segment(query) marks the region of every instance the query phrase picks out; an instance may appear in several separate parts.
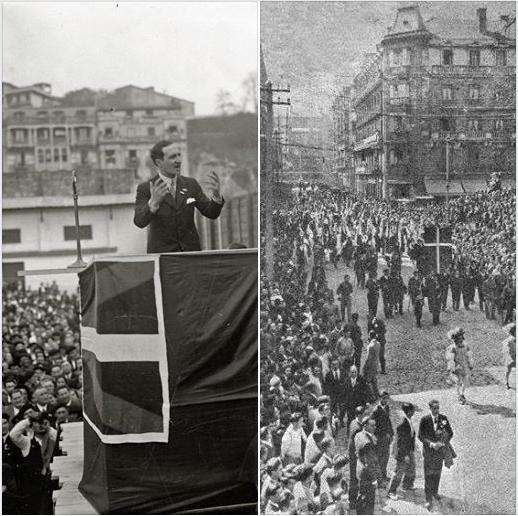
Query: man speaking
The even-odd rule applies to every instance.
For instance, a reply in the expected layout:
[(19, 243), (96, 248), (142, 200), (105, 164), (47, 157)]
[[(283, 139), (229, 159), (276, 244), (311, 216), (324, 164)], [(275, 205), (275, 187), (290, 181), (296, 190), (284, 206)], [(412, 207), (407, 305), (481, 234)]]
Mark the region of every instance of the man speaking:
[(182, 149), (180, 144), (168, 141), (162, 141), (153, 146), (150, 152), (151, 160), (159, 172), (156, 176), (138, 186), (137, 190), (134, 220), (135, 225), (140, 228), (149, 227), (147, 253), (157, 253), (195, 251), (201, 250), (200, 240), (194, 221), (194, 207), (198, 209), (202, 215), (214, 220), (220, 215), (224, 202), (220, 192), (219, 178), (215, 172), (210, 173), (206, 185), (207, 196), (196, 179), (180, 175), (182, 160)]

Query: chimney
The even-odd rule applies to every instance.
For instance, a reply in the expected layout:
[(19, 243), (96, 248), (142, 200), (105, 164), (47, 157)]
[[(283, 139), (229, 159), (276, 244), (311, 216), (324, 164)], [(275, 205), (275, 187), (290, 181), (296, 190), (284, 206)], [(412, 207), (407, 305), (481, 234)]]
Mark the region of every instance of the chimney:
[(486, 33), (487, 29), (487, 23), (486, 8), (479, 8), (478, 7), (477, 12), (479, 23), (479, 30), (482, 34)]

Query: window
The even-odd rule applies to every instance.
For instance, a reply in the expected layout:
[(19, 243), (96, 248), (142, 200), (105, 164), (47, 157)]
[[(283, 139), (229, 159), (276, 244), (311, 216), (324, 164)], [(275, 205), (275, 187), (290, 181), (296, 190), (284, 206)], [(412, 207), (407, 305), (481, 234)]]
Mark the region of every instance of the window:
[(49, 136), (49, 132), (48, 129), (42, 128), (38, 128), (36, 132), (37, 139), (41, 141), (42, 140), (48, 140)]
[(81, 158), (81, 164), (85, 164), (88, 163), (88, 151), (86, 150), (81, 150), (80, 156), (81, 154), (80, 160)]
[(440, 121), (440, 130), (442, 131), (449, 132), (453, 131), (453, 129), (454, 125), (453, 120), (446, 118), (441, 118)]
[(52, 161), (52, 156), (51, 149), (46, 149), (45, 152), (45, 161), (48, 163)]
[(392, 165), (396, 165), (398, 162), (398, 156), (397, 152), (393, 149), (389, 151), (389, 163)]
[(76, 116), (81, 119), (85, 119), (87, 114), (85, 110), (79, 110), (77, 111), (76, 112)]
[(107, 137), (112, 137), (113, 135), (113, 128), (111, 127), (105, 127), (104, 130), (104, 135)]
[(178, 127), (175, 125), (170, 125), (168, 129), (168, 132), (172, 135), (178, 135)]
[(48, 111), (39, 111), (36, 113), (37, 117), (44, 117), (48, 116)]
[(88, 128), (79, 128), (78, 131), (78, 140), (83, 141), (88, 140), (88, 136), (89, 136), (88, 132)]
[(398, 89), (397, 91), (398, 95), (396, 95), (400, 98), (407, 98), (409, 95), (409, 85), (405, 83), (403, 83), (398, 85)]
[(115, 165), (116, 163), (116, 161), (115, 150), (106, 150), (105, 153), (105, 160), (106, 164), (111, 164)]
[(54, 151), (54, 162), (59, 162), (59, 159), (60, 153), (58, 148), (55, 148)]
[(25, 130), (15, 130), (14, 133), (14, 140), (17, 142), (23, 142), (27, 139), (26, 138)]
[(146, 116), (152, 116), (154, 115), (154, 111), (151, 109), (146, 109), (145, 112)]
[(136, 163), (137, 161), (137, 150), (133, 149), (130, 149), (128, 152), (128, 159), (130, 163)]
[(504, 121), (500, 119), (501, 120), (494, 120), (494, 126), (495, 130), (503, 130), (504, 128)]
[(497, 49), (495, 52), (495, 57), (496, 65), (499, 66), (506, 66), (507, 62), (507, 58), (506, 51), (505, 49)]
[(13, 116), (15, 120), (23, 120), (25, 117), (25, 112), (21, 111), (18, 111), (14, 113)]
[(478, 131), (479, 127), (479, 121), (475, 119), (470, 119), (472, 120), (468, 120), (468, 129), (472, 131)]
[(471, 49), (469, 52), (469, 62), (470, 66), (480, 66), (480, 50), (478, 49)]
[(453, 53), (452, 49), (444, 49), (442, 53), (442, 64), (447, 66), (452, 65), (453, 65)]
[[(92, 225), (79, 225), (79, 236), (80, 240), (92, 240)], [(64, 226), (64, 240), (67, 241), (76, 240), (76, 226)]]
[(21, 241), (21, 230), (19, 229), (3, 229), (2, 232), (2, 238), (3, 244), (11, 244), (20, 243)]
[(44, 163), (45, 159), (44, 153), (43, 149), (38, 149), (37, 154), (38, 163)]
[(65, 118), (65, 113), (62, 111), (54, 111), (53, 114), (56, 119), (60, 120), (64, 120)]
[(61, 150), (61, 154), (62, 162), (65, 163), (67, 162), (68, 158), (67, 152), (67, 148), (62, 148)]
[(125, 113), (126, 117), (128, 117), (132, 118), (133, 116), (133, 110), (126, 110)]
[(453, 96), (452, 88), (450, 87), (444, 87), (442, 90), (442, 99), (445, 100), (452, 100)]
[(470, 88), (470, 98), (474, 100), (478, 100), (480, 97), (480, 88), (476, 86), (474, 86)]
[(155, 128), (156, 127), (148, 127), (147, 130), (148, 136), (154, 136), (156, 135)]

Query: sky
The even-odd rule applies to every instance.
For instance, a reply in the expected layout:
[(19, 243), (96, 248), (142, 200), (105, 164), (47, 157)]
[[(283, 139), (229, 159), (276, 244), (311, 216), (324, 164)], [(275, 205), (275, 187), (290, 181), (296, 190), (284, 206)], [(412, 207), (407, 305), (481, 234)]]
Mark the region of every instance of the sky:
[(212, 114), (215, 109), (217, 91), (224, 89), (229, 91), (234, 101), (239, 102), (243, 94), (241, 84), (248, 74), (257, 72), (257, 53), (258, 9), (254, 2), (118, 2), (91, 2), (3, 3), (3, 45), (2, 62), (3, 80), (21, 86), (42, 82), (51, 83), (53, 95), (61, 96), (68, 91), (85, 87), (109, 90), (129, 84), (144, 87), (154, 86), (157, 91), (195, 102), (196, 115)]
[(423, 1), (417, 2), (379, 1), (326, 2), (322, 1), (288, 2), (268, 1), (261, 4), (261, 31), (260, 38), (268, 76), (278, 86), (290, 85), (293, 110), (316, 114), (324, 110), (328, 111), (331, 100), (345, 84), (350, 83), (365, 53), (376, 51), (376, 47), (395, 19), (397, 8), (409, 4), (418, 5), (425, 25), (430, 26), (442, 24), (461, 28), (467, 24), (478, 26), (476, 10), (481, 7), (487, 8), (488, 21), (492, 23), (498, 20), (501, 14), (515, 14), (515, 2), (495, 2), (491, 1), (473, 2), (452, 1), (448, 2)]

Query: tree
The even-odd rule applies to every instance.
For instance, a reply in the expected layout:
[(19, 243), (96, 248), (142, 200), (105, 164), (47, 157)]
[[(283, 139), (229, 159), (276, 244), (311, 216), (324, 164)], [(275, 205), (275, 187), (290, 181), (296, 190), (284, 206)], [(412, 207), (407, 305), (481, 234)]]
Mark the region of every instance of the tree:
[(257, 113), (257, 76), (256, 72), (252, 71), (245, 78), (242, 82), (243, 95), (242, 100), (242, 111), (245, 112), (249, 111)]
[(216, 99), (216, 113), (223, 115), (228, 115), (235, 114), (238, 110), (238, 106), (235, 104), (229, 91), (221, 89), (217, 92)]

